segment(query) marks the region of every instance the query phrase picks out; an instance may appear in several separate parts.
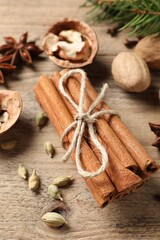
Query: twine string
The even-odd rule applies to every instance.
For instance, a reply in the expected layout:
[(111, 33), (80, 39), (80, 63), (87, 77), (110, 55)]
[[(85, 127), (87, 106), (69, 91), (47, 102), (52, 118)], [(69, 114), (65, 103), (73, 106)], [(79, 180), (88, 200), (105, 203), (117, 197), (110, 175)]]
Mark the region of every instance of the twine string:
[[(84, 177), (88, 177), (89, 178), (97, 176), (103, 172), (104, 172), (108, 164), (108, 154), (106, 150), (99, 141), (95, 133), (94, 126), (95, 121), (100, 117), (105, 114), (119, 115), (116, 111), (112, 110), (102, 110), (92, 113), (95, 108), (98, 104), (104, 97), (107, 89), (108, 89), (108, 83), (104, 84), (102, 88), (100, 93), (93, 103), (92, 103), (89, 108), (85, 113), (83, 108), (84, 104), (85, 97), (86, 91), (86, 74), (83, 70), (79, 69), (73, 69), (64, 74), (60, 79), (59, 86), (60, 91), (62, 95), (66, 97), (66, 98), (72, 105), (77, 111), (77, 115), (75, 116), (74, 120), (64, 131), (61, 137), (61, 142), (63, 146), (65, 136), (71, 131), (71, 129), (75, 128), (74, 136), (70, 145), (62, 160), (67, 161), (71, 154), (74, 149), (75, 149), (76, 166), (77, 166), (78, 173)], [(102, 157), (102, 163), (99, 169), (93, 172), (87, 171), (83, 168), (80, 156), (81, 154), (81, 145), (83, 137), (84, 131), (87, 126), (88, 130), (88, 131), (92, 141), (96, 147), (100, 152)], [(73, 75), (78, 73), (81, 74), (81, 79), (79, 80), (81, 85), (80, 90), (80, 94), (79, 105), (75, 103), (71, 96), (65, 91), (64, 85), (64, 81)]]

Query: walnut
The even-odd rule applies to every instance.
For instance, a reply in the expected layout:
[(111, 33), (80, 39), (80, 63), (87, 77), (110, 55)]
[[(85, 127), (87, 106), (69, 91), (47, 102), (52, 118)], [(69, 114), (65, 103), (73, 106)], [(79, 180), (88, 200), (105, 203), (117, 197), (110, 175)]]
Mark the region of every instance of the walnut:
[(98, 48), (98, 44), (96, 36), (92, 29), (85, 23), (78, 21), (65, 18), (61, 21), (54, 24), (49, 30), (44, 37), (42, 45), (43, 48), (46, 53), (53, 62), (58, 65), (65, 68), (74, 68), (81, 67), (86, 65), (91, 64), (97, 52)]
[(150, 35), (141, 39), (138, 43), (135, 48), (135, 53), (139, 55), (141, 58), (145, 60), (148, 65), (150, 69), (160, 69), (160, 37), (156, 35)]
[(144, 91), (150, 86), (151, 80), (150, 73), (147, 65), (144, 60), (134, 53), (126, 52), (120, 52), (114, 59), (112, 63), (112, 71), (113, 77), (116, 83), (123, 89), (129, 92), (140, 92)]
[(19, 93), (14, 91), (4, 90), (0, 90), (0, 134), (5, 132), (6, 131), (16, 122), (20, 115), (22, 108), (22, 99)]

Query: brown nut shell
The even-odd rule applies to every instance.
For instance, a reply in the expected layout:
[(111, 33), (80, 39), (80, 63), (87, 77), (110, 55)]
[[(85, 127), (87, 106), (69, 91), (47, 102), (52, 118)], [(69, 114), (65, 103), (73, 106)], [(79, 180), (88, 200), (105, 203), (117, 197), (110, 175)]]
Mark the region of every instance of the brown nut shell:
[(112, 74), (115, 81), (120, 87), (126, 91), (131, 92), (142, 92), (146, 90), (150, 85), (151, 81), (150, 73), (147, 65), (145, 61), (138, 56), (137, 54), (130, 52), (120, 52), (114, 59), (112, 63)]
[(135, 48), (135, 53), (139, 55), (148, 65), (150, 69), (155, 69), (159, 70), (160, 68), (160, 37), (156, 35), (150, 35), (141, 39), (138, 43)]
[(6, 121), (2, 123), (1, 121), (0, 126), (0, 134), (4, 133), (5, 132), (13, 126), (18, 119), (22, 110), (22, 99), (19, 93), (15, 91), (4, 90), (0, 90), (0, 110), (1, 114), (4, 112), (8, 114), (8, 117)]
[[(64, 68), (77, 68), (85, 66), (91, 64), (98, 50), (98, 43), (96, 35), (92, 29), (91, 30), (90, 26), (85, 23), (84, 22), (66, 18), (54, 24), (48, 31), (44, 37), (44, 39), (46, 38), (47, 34), (52, 33), (58, 36), (61, 31), (66, 30), (73, 30), (78, 32), (88, 41), (90, 53), (86, 48), (82, 49), (82, 52), (77, 54), (78, 58), (73, 60), (71, 59), (62, 59), (55, 51), (53, 55), (49, 55), (47, 49), (43, 43), (43, 49), (52, 61), (57, 65)], [(79, 60), (79, 58), (82, 58), (81, 54), (85, 55), (84, 56), (83, 60)], [(61, 51), (61, 56), (67, 57), (63, 55)]]

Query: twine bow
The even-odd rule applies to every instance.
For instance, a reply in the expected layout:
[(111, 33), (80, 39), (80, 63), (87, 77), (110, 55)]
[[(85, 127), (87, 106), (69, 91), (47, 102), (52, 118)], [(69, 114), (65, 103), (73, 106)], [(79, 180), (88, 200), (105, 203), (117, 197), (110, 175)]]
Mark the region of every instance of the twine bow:
[[(86, 91), (86, 74), (83, 70), (79, 69), (75, 69), (69, 71), (63, 75), (60, 79), (59, 86), (59, 88), (61, 92), (67, 99), (77, 111), (78, 113), (74, 119), (74, 120), (64, 131), (62, 135), (61, 140), (62, 146), (64, 142), (64, 137), (69, 133), (72, 128), (76, 126), (76, 127), (72, 141), (66, 153), (63, 157), (63, 161), (67, 161), (71, 154), (74, 149), (76, 149), (75, 153), (76, 157), (76, 163), (77, 169), (80, 175), (84, 177), (90, 177), (88, 178), (94, 177), (100, 174), (105, 171), (106, 168), (108, 163), (108, 155), (105, 149), (101, 144), (98, 139), (95, 133), (93, 124), (94, 124), (97, 119), (101, 116), (105, 114), (111, 114), (118, 115), (118, 113), (113, 110), (102, 110), (92, 113), (95, 108), (100, 101), (104, 98), (106, 91), (108, 87), (108, 84), (104, 84), (102, 88), (100, 93), (93, 103), (92, 103), (87, 111), (88, 112), (84, 112), (83, 108)], [(92, 141), (97, 148), (100, 152), (102, 156), (102, 162), (101, 166), (97, 171), (91, 172), (84, 170), (80, 159), (81, 149), (81, 144), (84, 131), (86, 126), (88, 127), (88, 131), (90, 135)], [(81, 75), (81, 79), (80, 84), (81, 82), (80, 94), (79, 105), (77, 105), (71, 97), (65, 90), (64, 85), (64, 81), (76, 73), (82, 74)]]

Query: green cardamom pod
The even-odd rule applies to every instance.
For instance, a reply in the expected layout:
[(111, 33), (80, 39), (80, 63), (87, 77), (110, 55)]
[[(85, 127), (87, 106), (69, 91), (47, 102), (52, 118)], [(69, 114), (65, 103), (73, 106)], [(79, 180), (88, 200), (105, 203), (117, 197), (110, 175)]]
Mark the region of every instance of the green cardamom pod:
[(20, 164), (18, 168), (18, 173), (21, 178), (26, 179), (27, 179), (28, 173), (27, 169), (22, 165), (24, 164)]
[(40, 112), (42, 113), (38, 113), (36, 116), (36, 124), (39, 128), (43, 127), (46, 123), (48, 119), (48, 117), (44, 114), (46, 113)]
[(16, 144), (17, 144), (17, 140), (9, 140), (7, 141), (6, 141), (0, 144), (0, 147), (4, 150), (13, 150), (11, 149), (15, 148)]
[(55, 154), (55, 150), (53, 146), (50, 142), (47, 142), (44, 144), (44, 148), (47, 154), (52, 158), (54, 155)]
[(44, 214), (41, 219), (42, 219), (42, 221), (46, 223), (48, 225), (52, 227), (57, 227), (61, 226), (65, 224), (67, 224), (66, 220), (59, 214), (55, 212), (49, 212), (45, 214)]
[(32, 175), (30, 176), (28, 184), (29, 188), (30, 189), (34, 191), (38, 189), (40, 184), (40, 179), (36, 172), (36, 171), (34, 168)]
[(48, 188), (48, 192), (53, 198), (58, 200), (63, 201), (62, 195), (61, 192), (56, 185), (50, 185)]
[(54, 178), (53, 183), (55, 185), (58, 187), (62, 187), (67, 185), (68, 184), (73, 180), (73, 176), (61, 176)]

